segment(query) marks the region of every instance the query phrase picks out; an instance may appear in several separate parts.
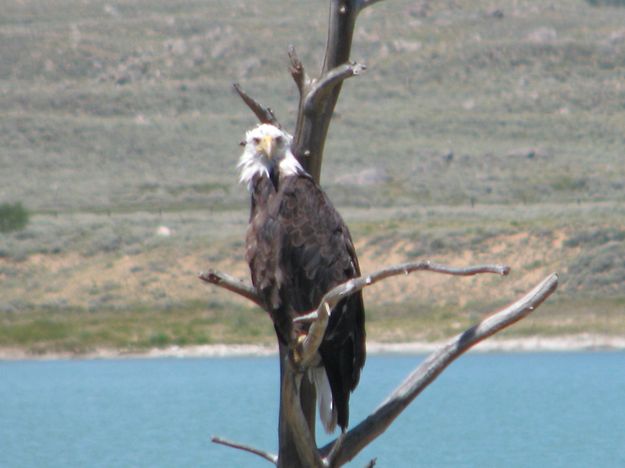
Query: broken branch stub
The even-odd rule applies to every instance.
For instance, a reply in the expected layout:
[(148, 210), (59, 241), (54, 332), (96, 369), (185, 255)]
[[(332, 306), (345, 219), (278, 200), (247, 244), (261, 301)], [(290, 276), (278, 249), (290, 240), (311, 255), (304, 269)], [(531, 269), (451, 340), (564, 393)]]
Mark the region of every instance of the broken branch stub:
[(244, 102), (252, 111), (254, 113), (261, 123), (271, 124), (281, 129), (281, 126), (273, 112), (271, 108), (263, 106), (257, 101), (247, 94), (241, 87), (238, 83), (234, 83), (233, 87), (238, 94)]
[(223, 288), (241, 296), (253, 302), (263, 309), (265, 308), (264, 304), (255, 287), (250, 283), (238, 279), (228, 274), (211, 269), (205, 272), (201, 272), (198, 276), (199, 279), (207, 283), (215, 285)]

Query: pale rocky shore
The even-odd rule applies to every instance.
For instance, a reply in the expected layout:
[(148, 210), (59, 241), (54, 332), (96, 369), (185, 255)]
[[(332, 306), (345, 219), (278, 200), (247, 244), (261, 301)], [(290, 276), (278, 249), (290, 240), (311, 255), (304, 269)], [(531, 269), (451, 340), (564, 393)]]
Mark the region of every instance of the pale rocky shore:
[[(156, 348), (142, 352), (128, 351), (113, 349), (102, 349), (83, 354), (59, 353), (33, 354), (23, 350), (14, 348), (0, 348), (0, 360), (47, 360), (70, 359), (124, 359), (153, 358), (208, 358), (233, 357), (268, 356), (277, 354), (277, 347), (248, 344), (229, 345), (225, 344), (214, 344), (182, 347), (176, 346)], [(563, 336), (492, 339), (484, 341), (473, 348), (470, 352), (567, 352), (613, 350), (625, 350), (625, 337), (589, 334)], [(443, 346), (445, 342), (413, 342), (391, 343), (369, 342), (367, 348), (369, 354), (427, 354)]]

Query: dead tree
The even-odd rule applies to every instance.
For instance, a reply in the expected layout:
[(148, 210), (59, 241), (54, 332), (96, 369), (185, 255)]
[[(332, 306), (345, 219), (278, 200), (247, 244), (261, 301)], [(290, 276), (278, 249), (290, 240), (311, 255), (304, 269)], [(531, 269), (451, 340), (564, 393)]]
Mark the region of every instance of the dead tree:
[[(309, 332), (304, 340), (291, 348), (280, 346), (280, 388), (279, 451), (277, 455), (217, 437), (212, 438), (214, 442), (245, 450), (260, 456), (280, 467), (334, 467), (343, 465), (352, 459), (369, 443), (386, 430), (396, 417), (454, 360), (474, 345), (526, 316), (542, 303), (557, 287), (557, 274), (550, 275), (520, 299), (458, 335), (423, 361), (406, 379), (370, 416), (324, 447), (317, 447), (315, 439), (315, 389), (305, 376), (307, 370), (314, 362), (327, 325), (329, 312), (340, 299), (378, 281), (395, 275), (423, 271), (464, 276), (488, 273), (506, 275), (510, 268), (500, 265), (485, 265), (463, 268), (456, 268), (423, 261), (389, 267), (368, 275), (353, 279), (327, 292), (316, 310), (295, 320), (310, 322)], [(344, 80), (366, 70), (364, 65), (350, 62), (351, 43), (357, 16), (365, 8), (381, 0), (330, 0), (328, 36), (322, 69), (318, 77), (312, 79), (306, 72), (293, 47), (289, 47), (290, 72), (299, 91), (299, 104), (292, 151), (306, 170), (319, 182), (324, 145), (332, 115)], [(262, 308), (263, 304), (253, 286), (223, 273), (211, 270), (199, 276), (203, 281), (223, 287), (252, 301)], [(261, 122), (280, 126), (277, 118), (270, 109), (261, 105), (235, 84), (236, 91)]]

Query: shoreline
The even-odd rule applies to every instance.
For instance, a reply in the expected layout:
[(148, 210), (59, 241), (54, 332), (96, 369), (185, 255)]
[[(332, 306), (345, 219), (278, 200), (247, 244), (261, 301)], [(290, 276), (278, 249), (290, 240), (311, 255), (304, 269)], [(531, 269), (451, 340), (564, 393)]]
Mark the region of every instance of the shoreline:
[[(58, 352), (42, 354), (33, 354), (19, 348), (0, 348), (0, 361), (37, 361), (60, 360), (133, 359), (188, 358), (260, 357), (277, 355), (277, 348), (273, 346), (246, 344), (213, 344), (215, 345), (173, 346), (162, 348), (154, 348), (143, 351), (128, 351), (117, 349), (100, 349), (85, 353)], [(537, 336), (522, 338), (509, 338), (484, 340), (468, 352), (480, 353), (497, 352), (571, 352), (596, 351), (614, 351), (625, 350), (625, 337), (593, 334), (579, 334), (548, 337)], [(367, 351), (369, 355), (391, 354), (428, 354), (443, 346), (446, 341), (428, 342), (423, 341), (394, 343), (372, 342), (367, 343)]]

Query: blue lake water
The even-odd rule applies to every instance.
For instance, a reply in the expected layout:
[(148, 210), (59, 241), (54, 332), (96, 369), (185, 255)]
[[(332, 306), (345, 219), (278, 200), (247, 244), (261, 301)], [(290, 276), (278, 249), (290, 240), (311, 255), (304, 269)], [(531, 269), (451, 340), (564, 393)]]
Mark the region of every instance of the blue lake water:
[[(0, 362), (0, 467), (263, 467), (271, 465), (258, 457), (210, 443), (210, 435), (217, 435), (271, 451), (276, 451), (277, 379), (277, 358), (254, 358)], [(420, 395), (387, 432), (375, 441), (352, 464), (360, 467), (375, 456), (379, 467), (625, 467), (625, 352), (508, 354), (472, 354), (462, 357)], [(360, 385), (352, 398), (351, 415), (353, 425), (365, 416), (422, 360), (423, 356), (369, 356)]]

